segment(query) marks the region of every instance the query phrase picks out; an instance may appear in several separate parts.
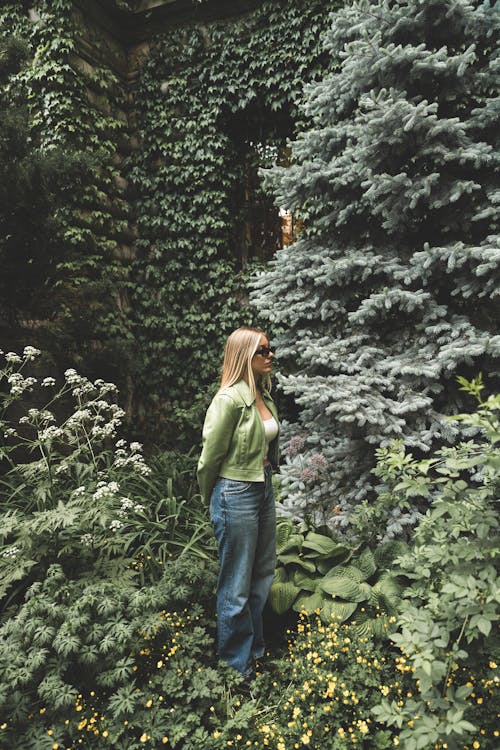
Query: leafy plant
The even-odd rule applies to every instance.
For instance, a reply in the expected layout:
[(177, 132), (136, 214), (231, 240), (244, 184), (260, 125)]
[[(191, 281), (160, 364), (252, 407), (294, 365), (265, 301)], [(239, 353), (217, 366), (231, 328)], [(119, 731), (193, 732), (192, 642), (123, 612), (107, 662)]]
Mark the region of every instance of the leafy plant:
[(368, 548), (361, 549), (353, 548), (327, 535), (295, 523), (288, 519), (281, 519), (277, 526), (277, 570), (270, 594), (269, 603), (274, 610), (281, 614), (292, 608), (296, 611), (320, 612), (322, 618), (327, 622), (334, 618), (344, 621), (354, 617), (363, 631), (373, 630), (380, 634), (386, 632), (391, 616), (396, 612), (401, 590), (401, 586), (395, 573), (390, 570), (393, 559), (406, 548), (403, 543), (388, 543), (380, 546), (373, 552)]
[(92, 575), (70, 580), (59, 565), (51, 565), (43, 582), (33, 584), (18, 611), (0, 627), (0, 711), (2, 718), (0, 741), (15, 750), (43, 750), (47, 748), (82, 747), (97, 750), (137, 750), (146, 746), (192, 750), (212, 747), (211, 729), (216, 721), (222, 721), (231, 700), (230, 689), (235, 680), (229, 671), (217, 666), (213, 643), (215, 625), (211, 609), (206, 610), (206, 602), (212, 599), (216, 577), (213, 564), (205, 564), (186, 557), (167, 563), (161, 578), (151, 585), (143, 586), (137, 575), (132, 577)]
[(409, 681), (406, 674), (400, 671), (401, 662), (397, 650), (389, 648), (387, 640), (381, 644), (368, 635), (362, 635), (352, 622), (341, 624), (337, 619), (325, 623), (319, 616), (301, 614), (295, 635), (289, 634), (288, 652), (278, 659), (271, 660), (270, 674), (258, 678), (255, 689), (252, 718), (245, 717), (245, 729), (243, 733), (225, 725), (217, 732), (220, 742), (239, 748), (248, 747), (248, 742), (257, 747), (267, 747), (280, 750), (297, 747), (326, 748), (330, 750), (343, 750), (350, 745), (368, 750), (385, 750), (398, 744), (399, 728), (388, 728), (374, 718), (371, 710), (385, 694), (399, 701), (405, 695)]
[(406, 657), (406, 663), (415, 685), (411, 699), (401, 702), (384, 700), (376, 712), (377, 718), (401, 729), (400, 739), (408, 750), (431, 747), (445, 748), (478, 747), (493, 750), (498, 747), (497, 709), (498, 705), (500, 646), (497, 635), (500, 599), (498, 494), (500, 487), (500, 395), (481, 400), (482, 384), (480, 378), (470, 382), (461, 377), (461, 387), (478, 398), (478, 412), (453, 417), (464, 425), (480, 431), (476, 439), (437, 451), (430, 459), (418, 460), (398, 447), (382, 456), (380, 469), (396, 498), (407, 502), (422, 496), (430, 502), (430, 508), (416, 530), (412, 547), (396, 561), (399, 570), (412, 582), (404, 591), (397, 632), (391, 636)]
[[(117, 435), (125, 412), (116, 403), (116, 386), (101, 380), (91, 381), (70, 370), (66, 371), (64, 384), (58, 390), (54, 377), (45, 377), (41, 383), (25, 369), (40, 352), (32, 347), (26, 347), (22, 356), (11, 352), (5, 354), (5, 365), (0, 370), (0, 381), (7, 389), (0, 401), (0, 426), (7, 439), (0, 456), (8, 467), (0, 481), (0, 598), (7, 597), (4, 606), (11, 601), (20, 601), (25, 590), (35, 580), (43, 580), (51, 564), (58, 563), (71, 575), (107, 570), (129, 577), (133, 563), (143, 582), (159, 577), (167, 560), (187, 554), (206, 560), (215, 558), (215, 545), (206, 509), (194, 489), (193, 457), (181, 459), (173, 454), (158, 456), (148, 467), (142, 454), (142, 446), (136, 442), (128, 443)], [(22, 403), (28, 392), (30, 401), (48, 399), (46, 405), (35, 408)]]

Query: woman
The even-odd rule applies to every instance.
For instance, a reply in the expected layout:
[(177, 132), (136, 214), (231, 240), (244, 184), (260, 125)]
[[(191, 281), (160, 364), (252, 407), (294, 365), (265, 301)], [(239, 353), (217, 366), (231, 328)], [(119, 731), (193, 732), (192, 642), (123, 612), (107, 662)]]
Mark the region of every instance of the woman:
[(198, 480), (203, 497), (210, 502), (210, 514), (218, 545), (220, 568), (217, 596), (218, 640), (219, 657), (242, 674), (247, 687), (254, 675), (254, 661), (264, 654), (262, 615), (274, 574), (275, 566), (275, 504), (272, 486), (272, 468), (278, 464), (278, 421), (276, 408), (270, 396), (270, 374), (274, 357), (267, 335), (257, 328), (243, 327), (234, 331), (227, 339), (220, 388), (208, 408), (203, 429), (203, 448), (198, 467)]

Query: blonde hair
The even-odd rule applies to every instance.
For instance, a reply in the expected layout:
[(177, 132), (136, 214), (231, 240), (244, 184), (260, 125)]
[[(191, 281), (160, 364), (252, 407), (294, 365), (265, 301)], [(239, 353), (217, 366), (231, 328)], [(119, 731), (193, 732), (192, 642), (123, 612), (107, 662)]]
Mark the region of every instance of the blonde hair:
[(259, 347), (262, 334), (270, 341), (266, 333), (258, 328), (248, 327), (241, 327), (232, 332), (227, 340), (225, 348), (221, 379), (219, 390), (232, 385), (243, 379), (247, 382), (254, 398), (258, 385), (269, 391), (271, 390), (271, 382), (268, 375), (261, 378), (257, 384), (251, 365), (253, 356)]

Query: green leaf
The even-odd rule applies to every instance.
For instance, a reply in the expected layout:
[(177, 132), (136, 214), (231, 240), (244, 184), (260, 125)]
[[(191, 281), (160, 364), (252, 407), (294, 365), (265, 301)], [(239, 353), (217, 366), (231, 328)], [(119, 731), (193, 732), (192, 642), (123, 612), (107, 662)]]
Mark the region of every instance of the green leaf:
[(280, 583), (282, 582), (274, 582), (271, 587), (268, 600), (270, 605), (275, 612), (279, 614), (283, 614), (291, 608), (301, 590), (301, 589), (290, 582)]
[(335, 576), (324, 578), (319, 584), (319, 588), (334, 597), (339, 597), (348, 601), (353, 601), (358, 602), (367, 600), (370, 594), (361, 587), (360, 583), (353, 580), (350, 576), (345, 575), (341, 576)]
[(337, 548), (339, 546), (337, 542), (326, 536), (313, 532), (309, 532), (305, 538), (303, 544), (303, 550), (311, 550), (322, 555), (331, 555)]

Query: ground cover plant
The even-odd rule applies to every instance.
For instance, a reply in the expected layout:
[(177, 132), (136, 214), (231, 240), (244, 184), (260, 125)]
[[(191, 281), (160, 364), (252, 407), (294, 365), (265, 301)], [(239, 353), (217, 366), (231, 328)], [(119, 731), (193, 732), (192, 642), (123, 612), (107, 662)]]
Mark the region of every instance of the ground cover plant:
[[(278, 525), (279, 564), (275, 587), (286, 574), (295, 591), (274, 591), (274, 604), (288, 597), (287, 607), (300, 603), (299, 623), (284, 639), (274, 638), (273, 651), (246, 699), (238, 693), (237, 676), (217, 663), (214, 645), (215, 548), (207, 513), (194, 486), (194, 457), (163, 454), (147, 463), (138, 444), (124, 442), (118, 435), (122, 415), (111, 383), (90, 381), (69, 370), (60, 390), (50, 376), (39, 383), (31, 372), (39, 353), (28, 346), (21, 355), (6, 353), (2, 373), (3, 477), (0, 485), (2, 601), (0, 624), (0, 703), (2, 740), (15, 749), (171, 747), (180, 750), (204, 748), (268, 746), (281, 750), (303, 746), (389, 748), (399, 743), (410, 750), (443, 748), (495, 750), (498, 739), (496, 725), (500, 653), (494, 629), (498, 618), (498, 517), (494, 509), (498, 492), (500, 396), (482, 399), (483, 381), (461, 381), (461, 388), (479, 397), (478, 412), (455, 417), (478, 433), (476, 438), (418, 461), (399, 445), (379, 451), (378, 473), (396, 506), (426, 496), (431, 507), (421, 519), (411, 544), (392, 542), (357, 549), (332, 538), (331, 532), (282, 519)], [(32, 407), (38, 389), (50, 396), (44, 406)], [(382, 503), (378, 524), (382, 529), (386, 518)]]

